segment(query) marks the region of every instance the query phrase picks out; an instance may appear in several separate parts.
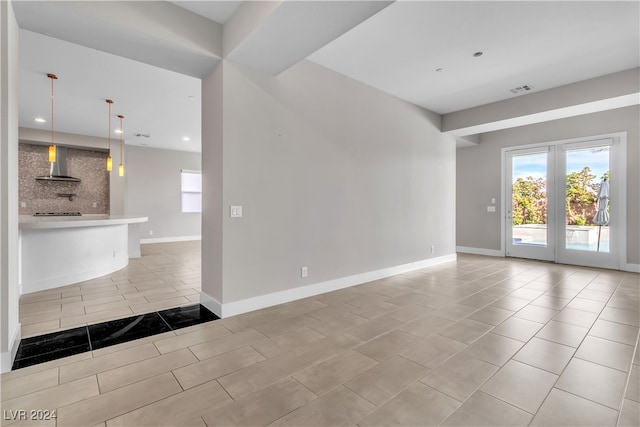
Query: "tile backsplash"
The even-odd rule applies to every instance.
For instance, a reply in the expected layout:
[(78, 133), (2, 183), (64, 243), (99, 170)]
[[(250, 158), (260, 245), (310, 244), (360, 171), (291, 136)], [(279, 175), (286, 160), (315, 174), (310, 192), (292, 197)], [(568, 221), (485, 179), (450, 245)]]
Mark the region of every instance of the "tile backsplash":
[[(46, 181), (37, 181), (35, 177), (50, 174), (50, 164), (48, 160), (48, 146), (20, 143), (18, 155), (19, 159), (19, 214), (24, 215), (32, 215), (37, 212), (79, 212), (83, 214), (109, 214), (109, 174), (105, 169), (107, 153), (69, 147), (67, 159), (67, 171), (70, 176), (80, 178), (82, 182)], [(68, 197), (61, 197), (57, 194), (76, 194), (71, 202)], [(24, 202), (27, 207), (22, 207)]]

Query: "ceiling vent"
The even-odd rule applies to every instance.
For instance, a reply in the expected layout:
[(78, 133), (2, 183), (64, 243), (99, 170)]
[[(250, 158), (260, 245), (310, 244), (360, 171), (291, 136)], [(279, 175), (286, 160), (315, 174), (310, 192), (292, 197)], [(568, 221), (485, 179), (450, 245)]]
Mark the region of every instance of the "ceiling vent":
[(512, 89), (510, 89), (510, 92), (514, 94), (517, 94), (529, 91), (530, 91), (534, 88), (530, 85), (523, 85)]
[(132, 134), (136, 137), (140, 137), (149, 138), (150, 136), (150, 134), (136, 133)]

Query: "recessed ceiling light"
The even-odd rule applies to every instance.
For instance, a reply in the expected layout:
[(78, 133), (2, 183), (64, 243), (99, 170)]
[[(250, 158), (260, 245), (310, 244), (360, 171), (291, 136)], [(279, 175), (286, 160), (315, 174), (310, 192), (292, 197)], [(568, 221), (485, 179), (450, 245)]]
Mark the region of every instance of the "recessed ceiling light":
[(117, 128), (114, 132), (118, 134), (121, 134), (122, 132), (122, 130), (118, 129)]
[(38, 123), (45, 123), (46, 121), (46, 120), (40, 117), (36, 117), (35, 119), (34, 117), (34, 121)]
[(184, 136), (182, 139), (182, 141), (186, 142), (190, 141), (190, 138), (188, 136)]
[(473, 55), (473, 57), (479, 57), (483, 55), (483, 52), (479, 51), (477, 53), (476, 51)]

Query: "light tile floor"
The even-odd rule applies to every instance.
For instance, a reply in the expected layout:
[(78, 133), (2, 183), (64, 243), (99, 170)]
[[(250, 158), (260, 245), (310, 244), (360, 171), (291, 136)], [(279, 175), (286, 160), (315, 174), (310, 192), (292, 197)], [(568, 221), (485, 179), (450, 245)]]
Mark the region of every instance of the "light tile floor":
[(141, 245), (142, 258), (131, 259), (128, 266), (112, 274), (95, 279), (54, 289), (23, 295), (20, 300), (20, 320), (23, 338), (34, 336), (85, 325), (92, 324), (199, 302), (199, 295), (201, 288), (200, 241), (151, 244)]
[[(640, 426), (640, 358), (638, 354), (640, 291), (639, 274), (459, 254), (458, 261), (152, 337), (2, 374), (2, 406), (5, 416), (17, 410), (57, 410), (57, 421), (4, 420), (3, 425), (112, 426), (160, 425), (201, 426), (234, 425), (414, 426), (433, 425)], [(180, 268), (167, 257), (153, 266), (175, 272)]]

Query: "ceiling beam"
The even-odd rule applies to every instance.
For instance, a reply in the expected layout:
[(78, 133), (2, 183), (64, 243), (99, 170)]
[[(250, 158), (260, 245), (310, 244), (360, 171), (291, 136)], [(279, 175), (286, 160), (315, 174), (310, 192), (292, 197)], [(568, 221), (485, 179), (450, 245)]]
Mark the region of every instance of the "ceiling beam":
[(279, 1), (277, 2), (247, 2), (241, 6), (225, 25), (225, 59), (274, 75), (277, 75), (304, 59), (314, 52), (390, 5), (394, 1)]
[(640, 104), (640, 68), (632, 69), (539, 92), (443, 115), (442, 120), (442, 131), (457, 137), (461, 137), (521, 126), (625, 107)]
[(277, 1), (244, 1), (227, 21), (223, 27), (223, 55), (226, 57), (244, 40), (254, 33), (263, 22), (281, 6), (284, 0)]
[(456, 140), (469, 140), (469, 136), (500, 130), (539, 123), (566, 118), (631, 106), (636, 105), (640, 105), (640, 92), (635, 93), (566, 107), (500, 120), (448, 131), (446, 133), (456, 136)]
[(168, 2), (156, 1), (144, 2), (112, 1), (21, 1), (13, 3), (17, 19), (21, 28), (159, 67), (195, 77), (201, 77), (209, 73), (222, 58), (222, 25)]

